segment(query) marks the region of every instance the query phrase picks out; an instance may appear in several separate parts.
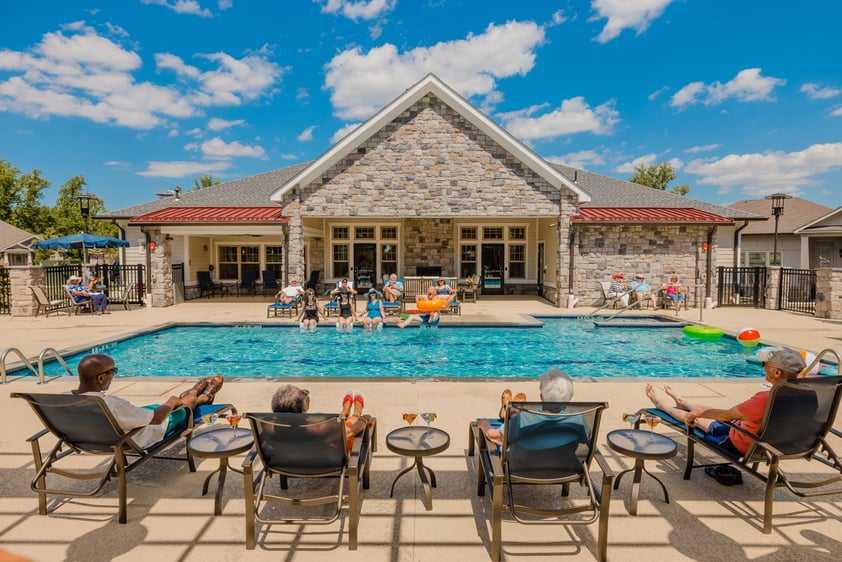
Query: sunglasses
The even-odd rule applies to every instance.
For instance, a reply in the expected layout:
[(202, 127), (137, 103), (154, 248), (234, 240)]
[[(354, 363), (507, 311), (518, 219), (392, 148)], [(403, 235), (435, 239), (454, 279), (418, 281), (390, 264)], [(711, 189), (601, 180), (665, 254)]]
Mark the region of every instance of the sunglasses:
[(117, 375), (119, 371), (118, 367), (113, 367), (96, 375), (97, 377), (100, 376), (110, 374)]

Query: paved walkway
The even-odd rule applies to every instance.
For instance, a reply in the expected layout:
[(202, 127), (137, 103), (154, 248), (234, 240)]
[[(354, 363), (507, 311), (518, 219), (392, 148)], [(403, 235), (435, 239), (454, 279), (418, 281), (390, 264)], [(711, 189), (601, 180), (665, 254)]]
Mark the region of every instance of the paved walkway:
[[(95, 498), (50, 501), (50, 516), (37, 516), (37, 500), (28, 487), (33, 472), (31, 453), (25, 439), (40, 427), (25, 402), (7, 397), (12, 391), (61, 392), (73, 388), (76, 382), (67, 376), (40, 386), (32, 376), (8, 382), (0, 400), (7, 424), (0, 436), (0, 548), (38, 561), (79, 560), (322, 560), (335, 557), (360, 561), (488, 560), (491, 532), (486, 522), (491, 500), (475, 496), (475, 463), (466, 454), (468, 420), (496, 410), (500, 392), (507, 385), (537, 399), (537, 382), (354, 382), (366, 392), (368, 411), (379, 418), (379, 446), (373, 464), (371, 489), (365, 493), (358, 551), (347, 551), (347, 535), (338, 536), (345, 519), (327, 527), (274, 526), (258, 537), (258, 549), (248, 552), (244, 548), (243, 486), (238, 474), (228, 475), (221, 516), (213, 516), (213, 497), (199, 495), (204, 475), (215, 468), (216, 460), (202, 460), (196, 475), (180, 464), (152, 460), (129, 477), (128, 525), (116, 524), (116, 489), (112, 483)], [(612, 496), (608, 554), (610, 560), (839, 560), (842, 550), (842, 494), (801, 502), (783, 490), (776, 494), (775, 531), (770, 535), (761, 534), (762, 485), (749, 477), (742, 486), (726, 488), (700, 472), (689, 481), (681, 480), (684, 451), (681, 445), (676, 459), (646, 464), (669, 486), (672, 502), (666, 505), (655, 483), (643, 480), (637, 517), (628, 515), (629, 477)], [(114, 310), (111, 315), (38, 318), (0, 318), (1, 348), (17, 347), (33, 358), (46, 346), (63, 351), (172, 322), (266, 322), (263, 299), (205, 299), (163, 309)], [(451, 433), (451, 446), (445, 453), (427, 459), (439, 478), (432, 511), (426, 511), (419, 499), (423, 492), (416, 478), (403, 477), (389, 499), (390, 482), (409, 461), (388, 451), (383, 440), (388, 430), (402, 425), (403, 411), (437, 411), (436, 426)], [(704, 322), (734, 332), (747, 325), (758, 329), (766, 343), (780, 343), (816, 352), (827, 347), (842, 350), (840, 324), (784, 312), (729, 308), (702, 311)], [(526, 526), (508, 522), (503, 525), (504, 559), (594, 560), (596, 526)], [(643, 381), (576, 382), (576, 399), (608, 401), (599, 446), (616, 471), (631, 467), (631, 461), (611, 451), (604, 443), (604, 433), (624, 426), (620, 414), (644, 406)], [(561, 310), (534, 299), (485, 299), (465, 305), (462, 317), (445, 317), (445, 322), (520, 322), (525, 314), (585, 314), (592, 309)], [(701, 380), (676, 382), (673, 386), (688, 398), (728, 406), (758, 390), (760, 381)], [(112, 384), (112, 391), (138, 404), (158, 402), (191, 386), (188, 380), (163, 378), (155, 380), (120, 378)], [(228, 381), (219, 397), (245, 411), (266, 411), (268, 398), (279, 381)], [(335, 411), (349, 382), (309, 382), (314, 411)], [(678, 315), (686, 321), (699, 321), (697, 308)], [(659, 432), (681, 441), (678, 435), (660, 427)]]

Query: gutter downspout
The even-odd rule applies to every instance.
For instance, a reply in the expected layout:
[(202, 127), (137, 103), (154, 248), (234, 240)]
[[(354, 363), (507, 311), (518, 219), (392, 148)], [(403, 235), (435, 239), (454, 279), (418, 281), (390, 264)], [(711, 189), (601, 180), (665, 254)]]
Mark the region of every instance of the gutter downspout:
[[(126, 240), (126, 233), (124, 228), (117, 223), (116, 219), (112, 219), (112, 224), (117, 227), (120, 233), (119, 238), (122, 240)], [(126, 252), (125, 248), (120, 248), (119, 251), (120, 258), (119, 260), (121, 264), (125, 264), (126, 260), (125, 253)]]
[(742, 226), (740, 226), (735, 230), (734, 237), (734, 257), (733, 259), (734, 267), (740, 267), (741, 261), (741, 231), (745, 229), (749, 225), (749, 221), (744, 221)]
[(149, 248), (149, 244), (151, 240), (150, 234), (146, 231), (144, 226), (140, 226), (140, 230), (145, 236), (145, 263), (145, 276), (144, 299), (146, 302), (150, 302), (151, 296), (150, 290), (151, 284), (151, 253)]
[(706, 270), (705, 293), (703, 303), (708, 301), (706, 299), (711, 298), (712, 266), (713, 239), (717, 229), (715, 225), (714, 227), (710, 228), (707, 234), (707, 240), (708, 250), (706, 253)]

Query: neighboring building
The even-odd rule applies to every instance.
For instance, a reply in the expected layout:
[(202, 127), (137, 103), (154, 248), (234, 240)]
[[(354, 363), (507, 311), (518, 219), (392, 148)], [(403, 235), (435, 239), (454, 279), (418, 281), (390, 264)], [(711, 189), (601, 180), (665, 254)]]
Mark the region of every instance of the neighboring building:
[(813, 269), (824, 268), (842, 268), (842, 207), (829, 211), (825, 214), (795, 229), (794, 233), (801, 237), (801, 246), (802, 258), (800, 267)]
[(244, 275), (274, 269), (285, 284), (290, 277), (305, 281), (312, 271), (320, 271), (322, 281), (329, 285), (344, 277), (380, 279), (393, 271), (402, 276), (436, 273), (461, 278), (480, 273), (483, 293), (539, 294), (561, 305), (573, 294), (583, 304), (596, 303), (602, 294), (597, 281), (608, 279), (614, 271), (642, 272), (654, 283), (676, 273), (690, 290), (692, 302), (712, 293), (716, 265), (734, 265), (735, 226), (765, 218), (753, 213), (712, 204), (548, 162), (517, 140), (434, 76), (428, 75), (328, 150), (317, 160), (101, 215), (95, 218), (115, 221), (133, 247), (125, 251), (128, 263), (147, 263), (154, 307), (172, 304), (171, 264), (183, 263), (188, 284), (196, 284), (196, 272), (211, 269), (216, 280), (235, 282)]
[[(828, 215), (830, 208), (798, 197), (793, 197), (784, 201), (783, 213), (779, 216), (777, 249), (780, 260), (773, 260), (775, 224), (771, 201), (766, 199), (745, 200), (734, 203), (728, 207), (745, 212), (767, 217), (766, 221), (752, 222), (739, 231), (739, 249), (740, 265), (748, 267), (780, 265), (785, 268), (807, 269), (816, 267), (817, 260), (810, 257), (816, 252), (816, 247), (822, 248), (823, 255), (835, 254), (835, 258), (828, 267), (841, 267), (842, 263), (838, 255), (840, 237), (842, 237), (842, 224), (837, 217), (835, 235), (825, 227), (834, 225), (833, 219), (829, 219), (806, 233), (799, 232), (802, 227)], [(831, 246), (827, 251), (824, 246), (829, 241)]]
[(33, 253), (31, 249), (31, 244), (41, 239), (38, 235), (32, 234), (3, 221), (0, 221), (0, 256), (2, 256), (2, 265), (7, 266), (24, 266), (33, 264)]

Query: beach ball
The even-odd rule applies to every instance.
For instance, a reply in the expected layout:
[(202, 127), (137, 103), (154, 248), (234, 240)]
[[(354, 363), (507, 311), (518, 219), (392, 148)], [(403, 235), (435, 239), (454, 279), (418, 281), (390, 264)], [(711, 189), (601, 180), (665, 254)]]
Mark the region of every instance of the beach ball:
[(750, 327), (746, 327), (739, 330), (736, 337), (738, 342), (745, 347), (756, 347), (760, 340), (760, 333), (755, 329)]
[[(799, 350), (800, 354), (804, 360), (807, 367), (809, 367), (814, 360), (815, 362), (816, 355), (808, 351), (803, 350)], [(799, 375), (799, 377), (812, 376), (818, 375), (821, 367), (821, 363), (819, 362), (808, 372), (806, 372), (806, 367)]]

